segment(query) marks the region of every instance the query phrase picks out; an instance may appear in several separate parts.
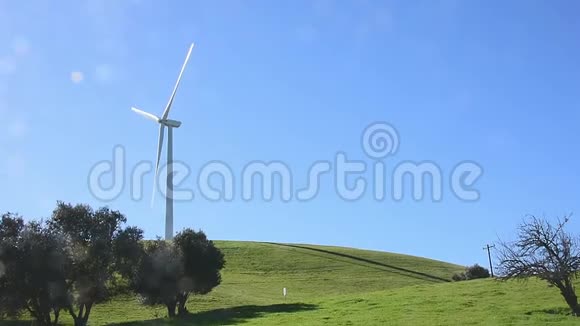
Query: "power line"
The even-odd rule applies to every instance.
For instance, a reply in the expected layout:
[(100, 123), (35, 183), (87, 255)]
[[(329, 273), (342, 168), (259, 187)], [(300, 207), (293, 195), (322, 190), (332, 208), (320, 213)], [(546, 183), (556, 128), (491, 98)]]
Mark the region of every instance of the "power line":
[(487, 250), (489, 262), (489, 265), (492, 279), (494, 277), (494, 273), (493, 268), (491, 256), (490, 249), (495, 247), (495, 245), (491, 245), (491, 247), (488, 243), (483, 249), (483, 250)]

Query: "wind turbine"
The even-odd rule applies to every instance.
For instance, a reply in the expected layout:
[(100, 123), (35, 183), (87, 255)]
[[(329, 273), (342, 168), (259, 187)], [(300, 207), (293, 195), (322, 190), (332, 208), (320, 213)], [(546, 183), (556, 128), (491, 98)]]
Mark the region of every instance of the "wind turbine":
[(172, 93), (161, 117), (152, 114), (133, 107), (131, 109), (135, 112), (158, 123), (159, 125), (159, 133), (157, 154), (155, 170), (153, 193), (153, 199), (156, 189), (156, 182), (158, 174), (160, 160), (163, 144), (165, 130), (166, 126), (168, 130), (168, 135), (167, 140), (168, 144), (167, 149), (167, 177), (165, 198), (166, 200), (165, 240), (173, 240), (173, 161), (173, 128), (179, 128), (183, 122), (180, 121), (168, 119), (168, 116), (182, 76), (191, 54), (194, 45), (192, 42), (180, 72)]

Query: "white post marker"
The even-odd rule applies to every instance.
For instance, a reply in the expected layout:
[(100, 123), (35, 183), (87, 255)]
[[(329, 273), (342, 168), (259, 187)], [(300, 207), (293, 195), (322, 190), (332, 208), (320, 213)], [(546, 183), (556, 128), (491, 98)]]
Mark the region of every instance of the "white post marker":
[(286, 300), (287, 294), (287, 289), (285, 286), (283, 289), (283, 295)]

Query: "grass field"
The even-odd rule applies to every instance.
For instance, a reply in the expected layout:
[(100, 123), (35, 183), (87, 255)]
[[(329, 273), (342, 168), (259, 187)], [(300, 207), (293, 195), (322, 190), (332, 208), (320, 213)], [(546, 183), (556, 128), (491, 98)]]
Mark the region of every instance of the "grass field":
[[(141, 306), (133, 297), (120, 297), (95, 307), (90, 319), (90, 325), (120, 324), (127, 326), (182, 325), (230, 325), (234, 324), (261, 325), (512, 325), (578, 325), (580, 320), (570, 316), (563, 300), (556, 289), (547, 287), (544, 283), (533, 280), (524, 283), (481, 280), (455, 283), (449, 282), (451, 275), (464, 268), (453, 264), (410, 256), (345, 248), (302, 245), (216, 241), (217, 245), (225, 252), (227, 262), (222, 284), (209, 295), (191, 298), (189, 302), (190, 316), (179, 320), (167, 320), (164, 307), (153, 308)], [(282, 295), (282, 287), (287, 287), (290, 293), (285, 300)], [(63, 317), (63, 324), (70, 324), (71, 320)], [(3, 322), (7, 324), (20, 324), (23, 322)]]

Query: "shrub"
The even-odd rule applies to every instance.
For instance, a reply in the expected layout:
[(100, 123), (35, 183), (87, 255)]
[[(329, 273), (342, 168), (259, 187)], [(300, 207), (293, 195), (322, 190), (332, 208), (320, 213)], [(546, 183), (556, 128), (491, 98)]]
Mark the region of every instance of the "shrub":
[(457, 281), (462, 281), (466, 280), (466, 276), (464, 272), (460, 272), (462, 273), (457, 273), (453, 274), (452, 279), (454, 281), (459, 282)]
[(454, 274), (452, 277), (453, 282), (454, 281), (460, 281), (477, 279), (484, 278), (489, 278), (490, 276), (489, 270), (477, 264), (474, 264), (476, 265), (466, 267), (464, 272)]
[(468, 280), (484, 278), (489, 278), (490, 274), (489, 270), (477, 264), (474, 265), (466, 268), (465, 275)]

